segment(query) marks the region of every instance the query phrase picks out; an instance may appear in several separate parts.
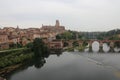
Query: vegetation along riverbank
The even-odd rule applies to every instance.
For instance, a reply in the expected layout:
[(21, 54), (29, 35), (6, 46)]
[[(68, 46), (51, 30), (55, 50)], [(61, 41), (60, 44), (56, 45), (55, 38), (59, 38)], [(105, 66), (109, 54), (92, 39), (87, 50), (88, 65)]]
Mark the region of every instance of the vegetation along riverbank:
[(42, 40), (43, 39), (36, 38), (33, 42), (26, 45), (26, 47), (17, 49), (2, 51), (0, 53), (0, 73), (1, 77), (5, 77), (5, 75), (6, 75), (12, 71), (13, 71), (18, 68), (25, 64), (25, 62), (30, 61), (31, 61), (36, 58), (42, 58), (43, 55), (45, 55), (45, 53), (48, 53), (48, 49), (47, 47)]

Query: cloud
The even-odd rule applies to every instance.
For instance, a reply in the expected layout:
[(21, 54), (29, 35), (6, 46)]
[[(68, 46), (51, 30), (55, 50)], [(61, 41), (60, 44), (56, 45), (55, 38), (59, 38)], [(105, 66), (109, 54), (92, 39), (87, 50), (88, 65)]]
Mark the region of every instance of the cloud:
[[(116, 28), (119, 28), (120, 24), (120, 9), (119, 11), (120, 5), (119, 6), (120, 2), (119, 0), (0, 0), (0, 21), (3, 26), (14, 26), (17, 24), (24, 25), (29, 27), (30, 25), (35, 26), (33, 25), (38, 26), (43, 23), (44, 24), (53, 24), (54, 26), (54, 21), (59, 18), (63, 25), (65, 25), (67, 28), (68, 29), (79, 30), (87, 30), (91, 31), (96, 30), (105, 30)], [(105, 29), (104, 28), (106, 26), (108, 27)], [(103, 29), (100, 28), (103, 27)]]

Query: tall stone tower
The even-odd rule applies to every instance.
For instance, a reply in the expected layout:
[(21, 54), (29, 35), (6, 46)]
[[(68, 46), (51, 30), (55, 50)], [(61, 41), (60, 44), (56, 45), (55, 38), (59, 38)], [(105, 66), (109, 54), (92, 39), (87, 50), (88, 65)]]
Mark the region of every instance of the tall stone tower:
[(20, 30), (18, 24), (16, 30), (18, 32)]
[(56, 22), (55, 27), (59, 27), (60, 25), (59, 20), (56, 20)]

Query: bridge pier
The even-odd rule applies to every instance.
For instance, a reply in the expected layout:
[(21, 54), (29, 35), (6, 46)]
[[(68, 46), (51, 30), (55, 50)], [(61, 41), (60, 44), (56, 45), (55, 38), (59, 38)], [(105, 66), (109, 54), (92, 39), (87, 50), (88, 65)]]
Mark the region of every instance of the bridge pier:
[(92, 44), (93, 42), (91, 40), (89, 43), (88, 41), (89, 47), (89, 52), (93, 52), (92, 48)]
[(69, 47), (73, 47), (73, 44), (71, 43), (69, 43)]
[(100, 41), (99, 44), (100, 44), (99, 47), (99, 52), (103, 52), (103, 42)]
[(79, 46), (82, 47), (83, 43), (79, 43)]
[(92, 50), (92, 46), (90, 44), (89, 48), (89, 52), (90, 52), (94, 51)]
[(108, 52), (114, 52), (114, 42), (110, 42), (110, 51)]
[(103, 50), (103, 46), (99, 46), (99, 52), (105, 52)]
[(110, 47), (109, 53), (110, 52), (114, 52), (114, 47)]

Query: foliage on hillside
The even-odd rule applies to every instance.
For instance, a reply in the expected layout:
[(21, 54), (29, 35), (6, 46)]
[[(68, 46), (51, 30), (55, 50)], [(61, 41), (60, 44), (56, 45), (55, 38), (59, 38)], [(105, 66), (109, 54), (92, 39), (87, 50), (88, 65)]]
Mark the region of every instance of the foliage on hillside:
[(43, 57), (41, 56), (45, 54), (48, 53), (48, 49), (49, 50), (47, 46), (42, 40), (43, 39), (37, 38), (33, 41), (33, 45), (32, 49), (34, 53), (35, 57)]
[[(3, 56), (0, 57), (0, 68), (4, 68), (4, 67), (16, 64), (18, 64), (25, 61), (26, 60), (31, 59), (33, 57), (33, 53), (30, 53), (28, 49), (24, 50), (20, 50), (11, 52), (13, 51), (11, 51), (9, 52), (11, 53), (7, 52), (8, 53), (10, 54), (7, 54)], [(2, 54), (2, 53), (1, 52), (1, 54)]]
[(81, 32), (71, 31), (69, 30), (64, 33), (60, 34), (56, 36), (56, 39), (63, 39), (67, 40), (74, 39), (79, 39), (83, 40), (94, 39), (102, 40), (106, 39), (113, 40), (120, 40), (120, 37), (117, 35), (120, 35), (120, 29), (113, 29), (115, 30), (111, 30), (106, 32)]
[(81, 36), (78, 32), (74, 31), (69, 31), (71, 30), (67, 31), (61, 34), (58, 34), (56, 37), (56, 39), (63, 39), (67, 40), (76, 39), (81, 39)]

